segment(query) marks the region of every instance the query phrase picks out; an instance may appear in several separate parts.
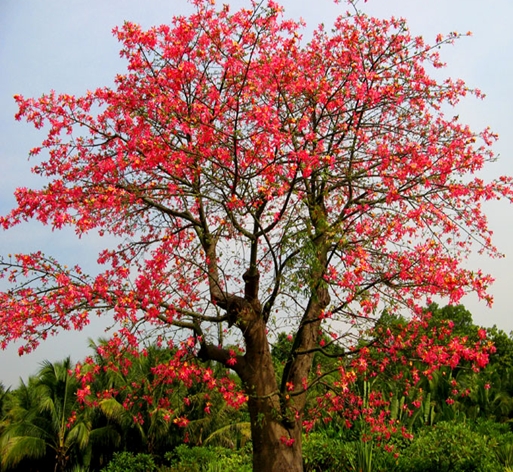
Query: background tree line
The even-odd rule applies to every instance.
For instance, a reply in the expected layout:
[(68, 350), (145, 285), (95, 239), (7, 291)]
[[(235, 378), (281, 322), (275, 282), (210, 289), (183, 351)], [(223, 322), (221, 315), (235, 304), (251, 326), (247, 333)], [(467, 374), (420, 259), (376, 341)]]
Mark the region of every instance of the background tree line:
[[(248, 412), (245, 405), (237, 409), (226, 404), (220, 394), (199, 382), (188, 388), (177, 382), (170, 396), (169, 386), (158, 388), (152, 382), (155, 367), (172, 358), (173, 352), (151, 345), (144, 356), (131, 358), (131, 368), (125, 373), (110, 368), (98, 369), (90, 397), (96, 400), (85, 402), (80, 399), (80, 382), (69, 357), (59, 362), (44, 362), (36, 374), (13, 389), (1, 389), (0, 457), (3, 471), (128, 471), (145, 470), (178, 471), (251, 470), (251, 442)], [(355, 381), (350, 390), (365, 403), (359, 409), (374, 408), (386, 427), (381, 435), (371, 428), (373, 415), (353, 417), (349, 422), (347, 410), (334, 410), (317, 422), (316, 409), (320, 398), (337, 389), (336, 374), (330, 375), (330, 357), (316, 356), (317, 369), (327, 373), (311, 390), (305, 423), (309, 430), (304, 437), (304, 464), (307, 471), (397, 470), (402, 471), (485, 471), (510, 470), (513, 465), (513, 433), (510, 426), (513, 415), (513, 338), (494, 326), (487, 334), (496, 349), (485, 368), (477, 372), (464, 363), (455, 368), (445, 367), (404, 390), (404, 383), (392, 380), (400, 378), (400, 370), (411, 371), (412, 365), (393, 364), (393, 371), (383, 371)], [(433, 304), (426, 310), (432, 313), (426, 331), (449, 322), (455, 335), (477, 340), (482, 329), (473, 324), (471, 314), (461, 305), (441, 308)], [(287, 346), (293, 339), (282, 332), (274, 342), (272, 354), (278, 376), (284, 365)], [(380, 326), (384, 329), (395, 329), (406, 320), (384, 314)], [(105, 341), (100, 340), (97, 345), (91, 342), (97, 366), (107, 361), (96, 353)], [(224, 376), (226, 368), (213, 364), (215, 375)], [(326, 339), (327, 350), (334, 349)]]

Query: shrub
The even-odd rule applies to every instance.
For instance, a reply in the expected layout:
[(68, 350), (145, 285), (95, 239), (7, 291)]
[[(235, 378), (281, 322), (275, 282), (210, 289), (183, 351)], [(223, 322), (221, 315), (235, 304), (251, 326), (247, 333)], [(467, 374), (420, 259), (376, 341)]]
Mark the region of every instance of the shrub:
[(304, 468), (305, 472), (344, 472), (352, 470), (351, 464), (356, 460), (356, 442), (348, 442), (343, 438), (335, 438), (323, 432), (313, 432), (305, 437), (303, 446)]
[(165, 458), (171, 461), (171, 472), (252, 472), (252, 462), (251, 449), (250, 445), (242, 449), (234, 450), (222, 447), (190, 447), (184, 444), (178, 447), (170, 453), (166, 454)]
[(102, 468), (102, 472), (156, 472), (157, 468), (151, 455), (147, 454), (138, 454), (134, 455), (133, 453), (125, 452), (121, 452), (117, 453), (114, 453), (113, 458), (103, 470)]
[(495, 457), (493, 450), (496, 444), (494, 439), (491, 443), (489, 437), (472, 430), (469, 424), (453, 422), (438, 422), (435, 427), (422, 429), (407, 448), (403, 449), (397, 463), (397, 471), (404, 472), (495, 472), (501, 469)]

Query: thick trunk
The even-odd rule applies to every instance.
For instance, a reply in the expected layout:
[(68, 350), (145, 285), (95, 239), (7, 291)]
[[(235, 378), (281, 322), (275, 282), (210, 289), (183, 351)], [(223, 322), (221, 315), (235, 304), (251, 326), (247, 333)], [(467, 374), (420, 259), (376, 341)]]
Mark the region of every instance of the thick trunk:
[[(253, 447), (253, 472), (303, 472), (302, 447), (302, 421), (306, 400), (306, 393), (304, 389), (304, 379), (307, 379), (312, 365), (313, 350), (317, 345), (319, 333), (319, 316), (322, 310), (329, 302), (329, 296), (326, 289), (317, 287), (305, 313), (292, 350), (290, 359), (285, 368), (281, 385), (278, 384), (267, 337), (267, 326), (261, 312), (261, 305), (256, 297), (257, 279), (251, 283), (250, 277), (245, 273), (246, 287), (245, 298), (226, 294), (219, 302), (227, 311), (230, 322), (237, 325), (244, 335), (246, 351), (243, 356), (237, 356), (236, 365), (231, 366), (241, 378), (248, 397)], [(199, 357), (220, 361), (226, 364), (228, 354), (225, 349), (204, 345)]]
[(253, 472), (303, 472), (303, 467), (302, 452), (301, 429), (300, 425), (293, 427), (285, 427), (282, 421), (276, 418), (276, 414), (265, 407), (258, 405), (250, 400), (249, 407), (251, 418), (251, 424), (253, 448)]
[[(313, 356), (313, 350), (317, 345), (321, 312), (329, 304), (329, 295), (327, 289), (321, 287), (322, 270), (312, 278), (312, 296), (305, 312), (280, 386), (277, 381), (267, 336), (266, 320), (262, 312), (262, 307), (258, 298), (259, 274), (256, 268), (256, 244), (252, 248), (252, 261), (249, 269), (243, 276), (245, 283), (245, 292), (243, 297), (221, 291), (215, 255), (215, 244), (205, 240), (204, 244), (205, 250), (209, 257), (209, 282), (212, 299), (218, 306), (226, 311), (229, 324), (237, 326), (243, 334), (246, 350), (244, 356), (236, 356), (236, 365), (230, 364), (231, 368), (240, 376), (249, 399), (248, 406), (250, 414), (253, 449), (253, 472), (303, 472), (302, 447), (302, 421), (306, 400), (304, 385), (311, 368)], [(228, 353), (225, 349), (204, 344), (199, 352), (200, 358), (216, 360), (228, 366)], [(326, 265), (326, 251), (319, 251), (320, 268)]]
[(303, 472), (302, 447), (302, 424), (303, 414), (306, 403), (306, 393), (303, 386), (303, 380), (307, 378), (312, 366), (313, 354), (312, 349), (317, 346), (319, 334), (319, 315), (329, 302), (329, 294), (325, 288), (317, 288), (315, 296), (311, 300), (303, 318), (303, 323), (298, 331), (290, 359), (285, 368), (281, 386), (278, 387), (268, 342), (265, 322), (260, 318), (249, 326), (244, 335), (246, 340), (246, 350), (244, 370), (241, 374), (249, 397), (248, 405), (250, 414), (253, 446), (253, 472), (280, 472), (284, 471)]
[(301, 445), (301, 414), (294, 415), (286, 405), (287, 401), (280, 394), (276, 378), (266, 334), (266, 327), (264, 322), (261, 318), (252, 323), (245, 333), (246, 347), (244, 370), (241, 374), (249, 397), (248, 405), (250, 414), (253, 449), (253, 472), (299, 472), (303, 471)]
[[(232, 367), (242, 379), (247, 394), (249, 398), (248, 405), (250, 415), (253, 450), (253, 472), (303, 472), (301, 443), (302, 425), (302, 409), (295, 409), (292, 398), (287, 398), (287, 394), (280, 393), (269, 347), (267, 340), (265, 323), (260, 317), (248, 324), (244, 333), (246, 340), (246, 352), (244, 356), (236, 356), (237, 363)], [(203, 359), (212, 359), (226, 364), (231, 357), (225, 349), (205, 344), (199, 352), (199, 357)]]

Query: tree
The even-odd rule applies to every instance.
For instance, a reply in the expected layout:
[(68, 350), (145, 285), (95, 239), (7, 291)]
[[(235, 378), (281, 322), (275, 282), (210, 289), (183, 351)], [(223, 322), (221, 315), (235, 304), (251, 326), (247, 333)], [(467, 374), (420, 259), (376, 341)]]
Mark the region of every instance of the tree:
[(91, 438), (100, 431), (93, 430), (89, 415), (77, 401), (76, 392), (79, 386), (76, 378), (71, 374), (72, 365), (69, 357), (61, 362), (53, 363), (46, 361), (42, 366), (37, 376), (30, 379), (28, 385), (21, 383), (20, 387), (14, 392), (4, 422), (4, 426), (0, 440), (0, 448), (3, 467), (13, 467), (25, 460), (38, 460), (40, 468), (47, 464), (51, 466), (47, 470), (62, 471), (67, 470), (71, 466), (87, 466), (90, 460)]
[[(97, 353), (91, 361), (86, 360), (80, 374), (81, 378), (85, 376), (88, 369), (100, 369), (94, 376), (94, 382), (87, 384), (90, 389), (90, 406), (99, 410), (111, 424), (119, 427), (120, 437), (118, 448), (127, 451), (163, 456), (165, 452), (185, 442), (200, 445), (217, 429), (241, 420), (240, 413), (227, 406), (221, 395), (202, 383), (197, 383), (188, 388), (184, 387), (179, 380), (170, 383), (169, 377), (163, 378), (158, 374), (159, 366), (166, 364), (173, 355), (173, 351), (166, 348), (147, 347), (143, 355), (133, 356), (127, 355), (130, 365), (128, 371), (114, 370), (110, 365), (108, 356), (102, 357), (103, 348), (106, 344), (106, 340), (101, 340), (98, 344), (90, 343)], [(185, 417), (188, 421), (187, 428), (178, 427)]]
[[(78, 235), (93, 231), (119, 237), (120, 245), (99, 253), (100, 274), (88, 277), (78, 266), (70, 268), (39, 252), (3, 258), (4, 275), (14, 287), (0, 295), (1, 345), (22, 337), (27, 352), (59, 329), (81, 329), (93, 312), (111, 312), (121, 327), (109, 344), (120, 370), (126, 368), (122, 349), (135, 352), (139, 337), (154, 336), (156, 342), (176, 346), (174, 358), (157, 373), (185, 382), (206, 381), (234, 404), (247, 400), (250, 413), (255, 471), (301, 471), (301, 428), (313, 356), (323, 352), (324, 333), (331, 336), (342, 360), (341, 382), (366, 371), (366, 337), (353, 349), (360, 335), (375, 323), (384, 307), (391, 313), (404, 310), (412, 314), (409, 339), (415, 342), (415, 323), (422, 323), (422, 308), (435, 294), (455, 303), (469, 290), (490, 302), (486, 289), (492, 278), (461, 265), (475, 244), (488, 255), (497, 256), (480, 202), (512, 194), (512, 179), (504, 177), (488, 183), (473, 175), (494, 157), (490, 147), (496, 136), (488, 129), (478, 132), (443, 114), (467, 94), (482, 96), (459, 80), (438, 82), (429, 76), (427, 68), (442, 66), (436, 49), (458, 35), (439, 36), (431, 46), (410, 34), (404, 20), (369, 18), (350, 4), (351, 11), (338, 17), (330, 34), (320, 25), (307, 44), (301, 37), (301, 24), (283, 18), (281, 6), (271, 0), (231, 13), (226, 5), (218, 11), (210, 0), (192, 0), (196, 13), (146, 31), (130, 22), (115, 30), (129, 67), (110, 88), (100, 88), (80, 97), (51, 93), (34, 100), (16, 96), (21, 118), (47, 130), (47, 137), (32, 155), (49, 152), (33, 170), (50, 181), (41, 189), (17, 189), (18, 206), (0, 220), (4, 229), (33, 218), (56, 229), (73, 226)], [(484, 339), (472, 345), (460, 339), (453, 343), (442, 343), (432, 356), (420, 348), (418, 356), (433, 368), (463, 358), (484, 366), (487, 348)], [(269, 345), (276, 330), (294, 333), (280, 380), (276, 379)], [(193, 358), (214, 361), (234, 371), (242, 380), (243, 395), (229, 382), (213, 378), (212, 370), (193, 362)], [(398, 359), (401, 334), (391, 333), (381, 347), (385, 360)]]

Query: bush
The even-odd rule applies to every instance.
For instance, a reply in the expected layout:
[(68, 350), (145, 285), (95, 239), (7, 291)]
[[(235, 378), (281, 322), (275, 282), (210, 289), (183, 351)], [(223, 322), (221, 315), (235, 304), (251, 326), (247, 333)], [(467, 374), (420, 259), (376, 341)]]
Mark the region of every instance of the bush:
[(171, 463), (171, 472), (252, 472), (252, 459), (250, 446), (238, 450), (234, 450), (222, 447), (190, 447), (184, 444), (179, 446), (173, 451), (165, 456)]
[(335, 438), (328, 434), (323, 432), (313, 432), (304, 438), (303, 448), (304, 468), (305, 472), (348, 472), (352, 470), (351, 464), (356, 460), (356, 442), (346, 442), (343, 438)]
[(501, 469), (493, 451), (496, 445), (495, 440), (490, 441), (489, 437), (472, 430), (469, 424), (453, 422), (439, 422), (434, 427), (422, 429), (407, 448), (402, 450), (397, 464), (397, 471), (404, 472), (495, 472)]
[(103, 468), (101, 472), (156, 472), (157, 468), (151, 455), (147, 454), (139, 454), (135, 455), (128, 452), (121, 452), (113, 454), (113, 459), (108, 463), (107, 467)]

